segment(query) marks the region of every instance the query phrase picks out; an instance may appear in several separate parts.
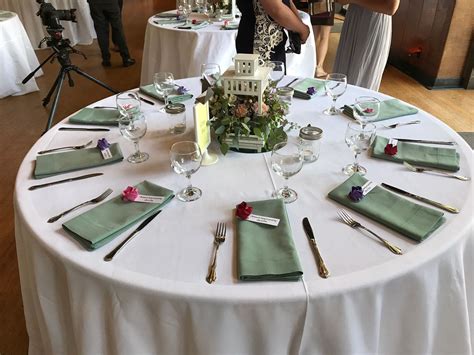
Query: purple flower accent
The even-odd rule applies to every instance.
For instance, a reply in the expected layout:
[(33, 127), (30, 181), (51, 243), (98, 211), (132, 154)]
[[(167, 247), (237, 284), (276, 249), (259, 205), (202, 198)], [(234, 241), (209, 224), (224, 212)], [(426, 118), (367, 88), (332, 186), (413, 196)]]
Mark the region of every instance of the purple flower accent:
[(316, 89), (314, 87), (310, 87), (308, 88), (306, 93), (310, 95), (312, 95), (316, 94)]
[(98, 140), (97, 144), (97, 148), (101, 149), (99, 150), (104, 150), (110, 147), (110, 143), (104, 138), (102, 138)]
[(361, 186), (352, 186), (351, 192), (348, 195), (349, 198), (354, 202), (358, 202), (363, 199), (364, 195), (363, 196), (363, 191)]
[(177, 93), (180, 95), (182, 95), (186, 94), (189, 90), (183, 86), (179, 86), (177, 89)]

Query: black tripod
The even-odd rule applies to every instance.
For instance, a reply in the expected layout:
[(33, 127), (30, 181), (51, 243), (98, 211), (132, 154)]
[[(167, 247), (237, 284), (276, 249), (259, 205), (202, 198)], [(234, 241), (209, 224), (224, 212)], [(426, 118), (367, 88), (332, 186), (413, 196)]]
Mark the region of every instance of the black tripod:
[(60, 32), (56, 31), (55, 32), (52, 37), (46, 37), (40, 42), (39, 47), (40, 49), (42, 43), (46, 42), (48, 46), (53, 49), (53, 53), (47, 58), (21, 82), (24, 84), (29, 81), (42, 66), (48, 61), (53, 62), (56, 57), (61, 66), (61, 68), (53, 85), (46, 96), (43, 100), (43, 106), (45, 107), (49, 103), (52, 96), (54, 93), (54, 100), (44, 133), (48, 131), (51, 127), (57, 106), (64, 79), (67, 74), (69, 87), (74, 87), (74, 82), (71, 77), (70, 72), (73, 71), (101, 86), (115, 94), (119, 93), (106, 84), (86, 73), (71, 63), (70, 56), (69, 58), (70, 53), (82, 55), (86, 60), (86, 56), (81, 52), (76, 50), (70, 46), (70, 41), (67, 39), (63, 39)]

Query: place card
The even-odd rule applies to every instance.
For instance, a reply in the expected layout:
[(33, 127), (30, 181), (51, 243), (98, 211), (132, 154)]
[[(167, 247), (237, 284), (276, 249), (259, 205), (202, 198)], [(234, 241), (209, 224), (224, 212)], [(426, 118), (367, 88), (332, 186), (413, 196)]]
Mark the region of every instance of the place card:
[(97, 148), (99, 149), (104, 160), (111, 159), (113, 156), (110, 150), (110, 143), (104, 138), (102, 138), (98, 140), (97, 144)]
[(280, 219), (271, 217), (252, 214), (253, 208), (252, 206), (243, 201), (238, 205), (236, 207), (236, 216), (241, 219), (247, 221), (252, 221), (250, 222), (265, 224), (273, 226), (278, 226)]
[(164, 196), (144, 195), (139, 193), (137, 188), (130, 186), (128, 186), (122, 193), (122, 199), (125, 201), (144, 203), (150, 203), (159, 204), (163, 202), (165, 198)]

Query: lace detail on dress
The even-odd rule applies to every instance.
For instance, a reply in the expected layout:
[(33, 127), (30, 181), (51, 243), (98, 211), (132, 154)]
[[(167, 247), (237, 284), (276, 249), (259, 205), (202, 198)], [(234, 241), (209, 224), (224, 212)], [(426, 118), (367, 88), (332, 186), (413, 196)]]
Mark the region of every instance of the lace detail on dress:
[(284, 39), (283, 31), (283, 27), (271, 20), (269, 16), (265, 12), (258, 0), (254, 0), (254, 9), (256, 21), (253, 46), (253, 54), (260, 54), (260, 61), (262, 62), (269, 61), (274, 48)]

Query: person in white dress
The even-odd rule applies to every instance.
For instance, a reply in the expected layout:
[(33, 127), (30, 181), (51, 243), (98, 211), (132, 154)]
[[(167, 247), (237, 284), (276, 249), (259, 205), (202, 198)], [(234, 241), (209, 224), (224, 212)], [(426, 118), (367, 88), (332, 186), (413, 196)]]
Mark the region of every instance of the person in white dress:
[(387, 62), (391, 43), (392, 25), (392, 21), (391, 16), (397, 11), (399, 4), (399, 0), (337, 0), (342, 4), (349, 4), (349, 8), (346, 15), (337, 51), (335, 62), (333, 68), (333, 72), (346, 74), (348, 83), (359, 86), (378, 91), (385, 66)]

